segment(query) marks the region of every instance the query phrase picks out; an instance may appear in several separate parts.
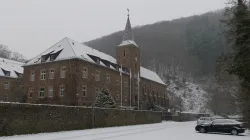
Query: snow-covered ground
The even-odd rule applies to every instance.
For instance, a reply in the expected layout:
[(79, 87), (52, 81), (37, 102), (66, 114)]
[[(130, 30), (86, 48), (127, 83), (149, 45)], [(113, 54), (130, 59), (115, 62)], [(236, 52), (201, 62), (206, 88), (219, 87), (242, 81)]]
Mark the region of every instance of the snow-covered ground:
[(119, 127), (105, 128), (88, 130), (74, 131), (63, 132), (51, 133), (38, 134), (7, 137), (0, 137), (0, 140), (142, 140), (181, 140), (224, 140), (250, 140), (250, 134), (245, 133), (239, 136), (234, 136), (227, 134), (203, 134), (195, 132), (194, 128), (196, 122), (162, 122), (164, 123), (154, 124), (143, 125), (131, 126)]

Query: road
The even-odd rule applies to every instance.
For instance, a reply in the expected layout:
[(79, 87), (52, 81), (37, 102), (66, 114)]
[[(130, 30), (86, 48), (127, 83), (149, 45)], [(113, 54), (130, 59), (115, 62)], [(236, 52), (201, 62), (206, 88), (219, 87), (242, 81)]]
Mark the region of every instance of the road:
[(60, 132), (29, 135), (14, 136), (8, 137), (0, 137), (0, 140), (142, 140), (181, 140), (224, 140), (250, 140), (250, 134), (246, 133), (239, 136), (234, 136), (227, 134), (203, 134), (195, 132), (194, 128), (195, 126), (195, 122), (162, 122), (164, 123), (154, 124), (142, 125), (132, 126), (118, 127), (106, 128), (86, 130), (74, 131)]

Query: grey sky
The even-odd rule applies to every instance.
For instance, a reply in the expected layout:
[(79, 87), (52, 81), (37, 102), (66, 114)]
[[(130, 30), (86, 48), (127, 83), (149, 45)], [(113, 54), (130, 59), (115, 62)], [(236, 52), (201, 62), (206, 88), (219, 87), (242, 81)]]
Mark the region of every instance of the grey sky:
[(31, 58), (35, 56), (65, 37), (68, 37), (80, 42), (86, 41), (100, 37), (119, 30), (123, 30), (125, 26), (127, 12), (126, 9), (130, 8), (131, 22), (132, 26), (148, 24), (164, 20), (168, 20), (203, 13), (208, 11), (215, 10), (225, 7), (226, 0), (0, 0), (0, 43), (9, 46), (10, 50), (20, 52), (27, 58)]

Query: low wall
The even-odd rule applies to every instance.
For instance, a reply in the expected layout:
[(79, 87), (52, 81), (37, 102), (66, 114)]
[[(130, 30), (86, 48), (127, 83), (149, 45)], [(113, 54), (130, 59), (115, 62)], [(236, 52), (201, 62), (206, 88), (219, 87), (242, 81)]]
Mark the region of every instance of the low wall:
[(179, 122), (190, 121), (196, 121), (197, 120), (201, 117), (208, 117), (211, 115), (207, 114), (202, 114), (196, 113), (198, 114), (192, 113), (178, 113), (178, 115), (172, 116), (172, 120), (175, 121)]
[(46, 132), (67, 131), (72, 130), (76, 130), (89, 129), (95, 127), (104, 127), (115, 126), (132, 125), (152, 123), (158, 123), (162, 120), (161, 116), (161, 112), (140, 111), (109, 109), (90, 108), (82, 107), (59, 106), (47, 105), (40, 105), (22, 104), (0, 103), (0, 135), (3, 136), (12, 135), (29, 134)]

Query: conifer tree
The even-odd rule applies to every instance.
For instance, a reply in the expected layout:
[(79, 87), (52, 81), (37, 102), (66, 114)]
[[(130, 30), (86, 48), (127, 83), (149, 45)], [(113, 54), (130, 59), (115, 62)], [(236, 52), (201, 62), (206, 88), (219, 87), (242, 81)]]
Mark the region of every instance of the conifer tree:
[(107, 89), (103, 88), (105, 89), (101, 89), (103, 90), (97, 95), (96, 100), (94, 105), (95, 107), (106, 108), (115, 108), (116, 106), (115, 102), (113, 98), (109, 93)]
[(228, 42), (231, 46), (232, 50), (230, 53), (232, 53), (233, 59), (233, 63), (230, 69), (230, 74), (234, 74), (237, 75), (240, 80), (240, 94), (241, 110), (244, 118), (246, 122), (250, 123), (250, 13), (247, 5), (246, 0), (239, 0), (235, 1), (235, 0), (232, 2), (233, 6), (229, 8), (227, 8), (226, 13), (226, 17), (227, 15), (228, 19), (226, 23)]

